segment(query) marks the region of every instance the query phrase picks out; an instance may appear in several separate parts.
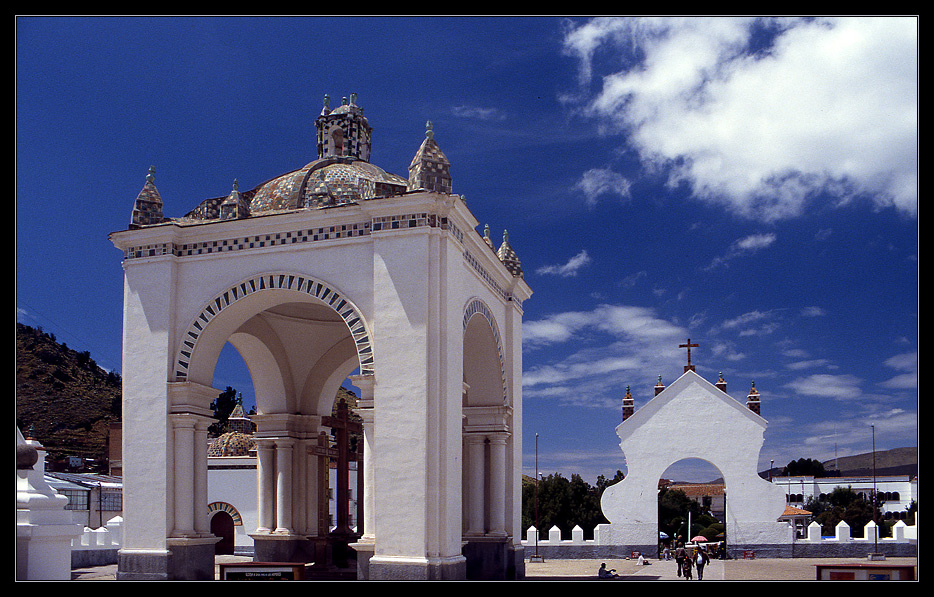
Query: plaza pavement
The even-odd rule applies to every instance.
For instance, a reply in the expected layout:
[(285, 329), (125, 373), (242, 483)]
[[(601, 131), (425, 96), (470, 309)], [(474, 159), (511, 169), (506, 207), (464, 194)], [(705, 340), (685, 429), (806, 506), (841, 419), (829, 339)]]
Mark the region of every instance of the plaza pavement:
[[(610, 582), (633, 581), (660, 581), (671, 580), (685, 582), (683, 578), (678, 577), (675, 561), (648, 560), (648, 565), (639, 566), (636, 560), (574, 560), (548, 559), (543, 562), (526, 562), (526, 581), (589, 581)], [(747, 560), (712, 560), (705, 568), (703, 582), (726, 581), (816, 581), (816, 565), (832, 563), (865, 563), (867, 559), (851, 558), (830, 558), (826, 559), (810, 558), (780, 559), (763, 558)], [(116, 580), (116, 565), (72, 570), (72, 578), (76, 580)], [(599, 579), (596, 574), (602, 561), (606, 563), (608, 569), (615, 569), (619, 577), (615, 579)], [(915, 564), (915, 578), (918, 579), (917, 558), (886, 558), (886, 564)], [(218, 556), (215, 562), (251, 561), (250, 557), (228, 556)], [(692, 580), (686, 582), (699, 582), (695, 571)]]
[[(677, 576), (677, 566), (674, 560), (648, 560), (649, 564), (641, 566), (634, 560), (547, 560), (543, 562), (526, 562), (526, 579), (533, 581), (574, 581), (593, 580), (602, 582), (675, 580), (685, 582), (685, 578)], [(705, 567), (703, 581), (816, 581), (816, 566), (820, 564), (867, 563), (867, 559), (853, 558), (762, 558), (745, 560), (713, 560)], [(598, 579), (597, 572), (603, 561), (608, 569), (615, 569), (619, 577), (615, 579)], [(915, 564), (915, 578), (918, 579), (917, 558), (886, 558), (885, 564)], [(688, 582), (698, 582), (696, 569)]]

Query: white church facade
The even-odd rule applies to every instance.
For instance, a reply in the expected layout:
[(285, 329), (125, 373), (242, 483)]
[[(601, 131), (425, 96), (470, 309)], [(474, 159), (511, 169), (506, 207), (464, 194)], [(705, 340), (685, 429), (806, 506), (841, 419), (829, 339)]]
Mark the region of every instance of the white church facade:
[(361, 394), (355, 411), (363, 421), (363, 519), (354, 542), (359, 579), (518, 578), (524, 576), (521, 537), (521, 306), (532, 294), (506, 236), (499, 248), (477, 231), (478, 223), (461, 196), (453, 194), (448, 162), (429, 129), (404, 179), (369, 163), (372, 128), (353, 97), (332, 110), (328, 98), (316, 122), (316, 157), (305, 166), (243, 192), (239, 190), (202, 202), (181, 218), (166, 218), (152, 170), (136, 201), (129, 228), (109, 236), (123, 254), (124, 286), (123, 401), (124, 543), (119, 556), (119, 579), (188, 579), (212, 577), (216, 537), (210, 532), (207, 505), (207, 428), (211, 421), (210, 404), (220, 392), (211, 386), (220, 351), (228, 343), (238, 351), (250, 372), (256, 397), (257, 523), (252, 532), (257, 561), (312, 561), (320, 534), (319, 433), (326, 432), (337, 388), (349, 378)]

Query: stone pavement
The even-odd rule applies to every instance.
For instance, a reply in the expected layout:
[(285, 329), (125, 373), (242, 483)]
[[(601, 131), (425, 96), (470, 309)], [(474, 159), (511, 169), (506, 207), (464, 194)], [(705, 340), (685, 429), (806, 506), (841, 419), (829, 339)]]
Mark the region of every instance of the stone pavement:
[[(649, 564), (640, 567), (636, 560), (547, 560), (543, 563), (526, 562), (526, 580), (568, 581), (601, 580), (596, 575), (602, 561), (606, 563), (608, 569), (615, 569), (619, 577), (607, 582), (624, 581), (687, 580), (678, 576), (676, 563), (672, 560), (648, 560)], [(817, 564), (842, 563), (867, 563), (867, 559), (851, 558), (802, 558), (784, 559), (763, 558), (746, 560), (713, 560), (705, 567), (703, 581), (811, 581), (816, 580), (816, 568)], [(893, 558), (877, 563), (900, 564), (912, 564), (916, 565), (915, 576), (917, 580), (917, 558)], [(695, 569), (691, 583), (699, 580)]]
[[(574, 560), (548, 559), (543, 562), (526, 562), (526, 581), (601, 581), (608, 582), (627, 581), (686, 580), (677, 576), (677, 569), (674, 561), (648, 560), (649, 565), (639, 566), (636, 560)], [(777, 581), (812, 581), (816, 579), (816, 565), (831, 563), (865, 563), (866, 559), (850, 558), (830, 558), (824, 559), (808, 558), (780, 559), (763, 558), (748, 560), (713, 560), (705, 568), (703, 581), (749, 581), (754, 580)], [(72, 570), (72, 579), (77, 580), (116, 580), (116, 565)], [(619, 577), (609, 581), (596, 577), (601, 562), (606, 562), (608, 569), (615, 569)], [(912, 564), (916, 565), (915, 576), (917, 580), (917, 558), (894, 558), (886, 558), (885, 563), (896, 564)], [(233, 556), (218, 556), (217, 563), (249, 560), (252, 558)], [(691, 582), (698, 581), (696, 570)]]

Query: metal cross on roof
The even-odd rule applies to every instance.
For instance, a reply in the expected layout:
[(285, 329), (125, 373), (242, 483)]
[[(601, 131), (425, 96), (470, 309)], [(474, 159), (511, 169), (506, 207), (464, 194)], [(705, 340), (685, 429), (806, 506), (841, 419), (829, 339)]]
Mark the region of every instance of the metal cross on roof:
[(695, 342), (693, 345), (688, 337), (686, 344), (680, 344), (678, 348), (687, 348), (687, 358), (688, 364), (684, 368), (684, 372), (687, 372), (689, 370), (695, 370), (694, 366), (691, 363), (691, 347), (699, 347)]

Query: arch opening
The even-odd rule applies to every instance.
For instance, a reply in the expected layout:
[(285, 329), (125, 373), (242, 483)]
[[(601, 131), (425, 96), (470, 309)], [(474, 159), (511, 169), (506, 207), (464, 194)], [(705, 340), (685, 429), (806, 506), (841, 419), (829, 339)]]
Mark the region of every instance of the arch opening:
[(327, 284), (305, 276), (279, 273), (252, 277), (233, 285), (205, 305), (183, 336), (176, 360), (175, 381), (191, 381), (205, 385), (213, 383), (217, 362), (228, 344), (240, 354), (250, 373), (258, 412), (292, 413), (317, 410), (328, 405), (316, 392), (326, 387), (335, 391), (352, 371), (359, 369), (360, 374), (372, 374), (374, 362), (369, 332), (362, 314), (351, 302)]
[(658, 528), (660, 549), (674, 549), (680, 544), (693, 543), (716, 543), (726, 541), (726, 494), (723, 476), (719, 468), (704, 458), (688, 457), (671, 463), (659, 479), (658, 504)]
[[(330, 286), (310, 278), (288, 274), (265, 274), (234, 285), (206, 305), (191, 326), (179, 352), (177, 378), (204, 386), (189, 395), (200, 400), (212, 399), (210, 387), (231, 387), (243, 395), (243, 412), (252, 414), (255, 467), (256, 502), (245, 508), (250, 514), (250, 537), (257, 555), (268, 559), (277, 555), (284, 535), (304, 550), (321, 550), (326, 540), (328, 553), (337, 553), (331, 543), (335, 525), (345, 532), (344, 543), (349, 542), (361, 516), (359, 493), (363, 481), (354, 472), (362, 455), (344, 442), (362, 446), (360, 419), (351, 412), (359, 395), (349, 378), (352, 374), (372, 375), (373, 363), (368, 329), (357, 307)], [(351, 422), (357, 424), (357, 437), (348, 437), (334, 428), (342, 426), (335, 405), (346, 401)], [(343, 474), (334, 475), (334, 465), (339, 457)]]

